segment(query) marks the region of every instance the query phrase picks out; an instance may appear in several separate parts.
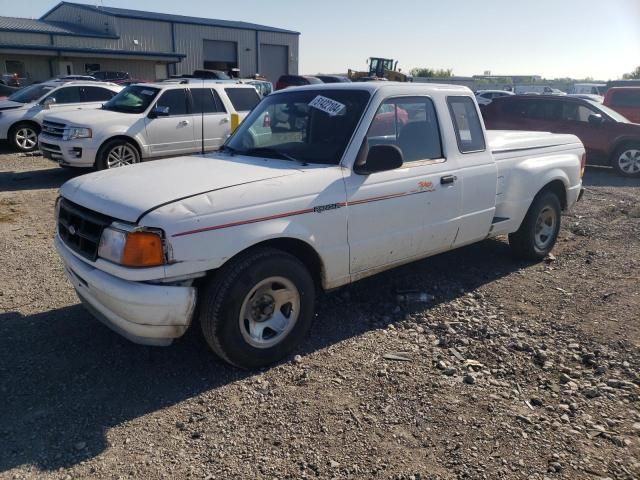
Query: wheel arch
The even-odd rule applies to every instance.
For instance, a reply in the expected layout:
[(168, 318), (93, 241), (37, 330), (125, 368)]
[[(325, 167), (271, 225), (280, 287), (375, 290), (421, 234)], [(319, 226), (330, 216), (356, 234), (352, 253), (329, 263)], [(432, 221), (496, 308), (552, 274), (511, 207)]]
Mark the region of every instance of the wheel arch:
[(103, 152), (104, 147), (110, 142), (117, 140), (123, 140), (127, 142), (132, 144), (137, 150), (141, 161), (143, 157), (142, 154), (143, 151), (141, 146), (138, 141), (134, 138), (125, 134), (118, 134), (110, 137), (103, 141), (97, 151), (96, 160), (97, 162)]
[(16, 121), (8, 128), (7, 132), (12, 132), (20, 125), (26, 124), (31, 125), (35, 128), (37, 133), (39, 134), (41, 130), (41, 127), (39, 123), (32, 119), (21, 119)]
[(556, 179), (549, 182), (541, 188), (535, 196), (533, 200), (546, 191), (550, 191), (556, 195), (559, 199), (563, 212), (567, 207), (567, 187), (563, 181), (559, 179)]
[[(225, 264), (253, 250), (261, 248), (272, 248), (290, 254), (302, 262), (309, 271), (317, 287), (326, 289), (326, 279), (324, 263), (320, 255), (314, 247), (306, 241), (293, 237), (274, 237), (251, 245), (239, 251), (230, 258), (226, 260)], [(214, 276), (217, 269), (210, 272)]]

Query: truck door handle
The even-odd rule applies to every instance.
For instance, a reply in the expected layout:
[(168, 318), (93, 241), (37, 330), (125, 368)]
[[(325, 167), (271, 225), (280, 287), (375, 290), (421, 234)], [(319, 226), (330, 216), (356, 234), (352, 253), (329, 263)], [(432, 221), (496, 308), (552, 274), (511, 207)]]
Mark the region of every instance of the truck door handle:
[(222, 120), (221, 118), (220, 124), (224, 124), (229, 123), (230, 120), (227, 118), (223, 118)]
[(181, 121), (180, 121), (178, 125), (181, 126), (187, 126), (189, 125), (189, 121), (185, 120)]
[(441, 177), (440, 182), (443, 185), (451, 184), (455, 183), (455, 181), (457, 177), (453, 175), (449, 175)]

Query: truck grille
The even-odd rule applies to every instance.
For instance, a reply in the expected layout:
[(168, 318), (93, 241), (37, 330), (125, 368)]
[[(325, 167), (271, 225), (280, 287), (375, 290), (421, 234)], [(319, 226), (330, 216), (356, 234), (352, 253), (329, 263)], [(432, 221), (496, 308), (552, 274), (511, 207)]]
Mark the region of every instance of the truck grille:
[(82, 256), (92, 261), (96, 261), (98, 254), (98, 249), (102, 231), (113, 222), (112, 218), (90, 210), (75, 204), (65, 199), (61, 199), (58, 220), (58, 233), (63, 242), (70, 248)]
[(42, 133), (54, 137), (63, 138), (64, 132), (66, 125), (60, 123), (44, 120), (42, 127)]

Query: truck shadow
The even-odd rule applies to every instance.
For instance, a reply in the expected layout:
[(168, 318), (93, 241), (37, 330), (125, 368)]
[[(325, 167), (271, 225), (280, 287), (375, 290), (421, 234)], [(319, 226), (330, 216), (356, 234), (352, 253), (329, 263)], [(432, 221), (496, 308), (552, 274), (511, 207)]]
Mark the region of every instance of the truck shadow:
[[(237, 370), (216, 359), (196, 330), (168, 348), (143, 347), (128, 342), (97, 322), (79, 304), (23, 317), (20, 313), (0, 313), (0, 395), (3, 400), (0, 410), (0, 473), (24, 464), (32, 464), (45, 472), (72, 466), (99, 455), (109, 447), (107, 432), (114, 427), (256, 374)], [(399, 268), (325, 295), (319, 301), (317, 318), (311, 333), (299, 352), (310, 353), (402, 319), (406, 313), (423, 311), (461, 296), (485, 284), (527, 266), (513, 261), (507, 245), (498, 239), (485, 242)], [(435, 301), (427, 306), (399, 305), (396, 299), (397, 289), (414, 289), (435, 294)]]
[(21, 172), (9, 171), (0, 171), (0, 191), (18, 191), (33, 190), (57, 188), (70, 179), (88, 172), (88, 170), (80, 169), (65, 169), (55, 166), (52, 168), (39, 170), (19, 171)]

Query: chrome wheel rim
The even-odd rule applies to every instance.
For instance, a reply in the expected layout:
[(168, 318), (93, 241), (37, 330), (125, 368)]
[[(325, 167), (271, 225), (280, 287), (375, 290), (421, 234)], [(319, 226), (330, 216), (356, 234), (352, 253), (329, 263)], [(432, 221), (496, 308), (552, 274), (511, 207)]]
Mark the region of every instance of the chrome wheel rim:
[(631, 174), (635, 174), (640, 172), (640, 150), (632, 149), (624, 151), (619, 157), (618, 160), (618, 165), (621, 170), (626, 173)]
[(16, 130), (15, 141), (18, 147), (23, 150), (30, 150), (34, 148), (37, 144), (37, 134), (35, 130), (31, 128), (27, 127), (23, 127)]
[(134, 164), (138, 162), (137, 154), (131, 146), (125, 145), (118, 145), (109, 151), (107, 158), (107, 168), (115, 168), (128, 165)]
[(557, 215), (554, 209), (548, 206), (543, 209), (542, 210), (537, 218), (535, 230), (535, 243), (537, 248), (544, 251), (553, 241), (555, 233), (557, 221)]
[(240, 330), (245, 341), (253, 347), (262, 349), (271, 348), (284, 340), (294, 327), (299, 317), (301, 300), (299, 291), (291, 281), (283, 277), (270, 277), (261, 281), (254, 286), (245, 298), (240, 309), (239, 324)]

